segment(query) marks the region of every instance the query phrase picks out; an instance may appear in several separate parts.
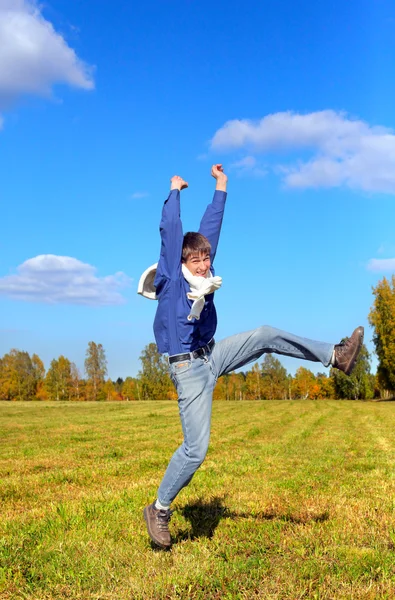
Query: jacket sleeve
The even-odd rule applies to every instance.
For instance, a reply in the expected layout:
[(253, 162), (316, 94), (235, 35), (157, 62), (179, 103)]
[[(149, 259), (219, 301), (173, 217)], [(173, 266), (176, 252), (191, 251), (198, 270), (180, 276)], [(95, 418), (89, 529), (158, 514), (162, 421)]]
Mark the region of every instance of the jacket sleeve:
[(211, 245), (211, 253), (210, 258), (213, 263), (216, 254), (221, 228), (227, 194), (226, 192), (216, 190), (214, 194), (213, 200), (207, 207), (200, 224), (199, 233), (203, 234), (209, 241)]
[(172, 190), (164, 204), (162, 212), (162, 216), (160, 224), (161, 245), (160, 258), (158, 264), (157, 273), (154, 284), (159, 285), (160, 281), (163, 277), (170, 279), (178, 276), (181, 268), (181, 258), (183, 239), (182, 225), (180, 215), (180, 192), (177, 190)]

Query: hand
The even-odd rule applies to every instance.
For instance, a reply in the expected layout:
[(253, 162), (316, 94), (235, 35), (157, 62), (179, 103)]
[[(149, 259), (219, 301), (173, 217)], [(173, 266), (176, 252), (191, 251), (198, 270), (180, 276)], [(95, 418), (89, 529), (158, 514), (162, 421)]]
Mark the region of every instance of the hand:
[(216, 179), (217, 185), (216, 183), (216, 188), (217, 190), (226, 191), (227, 181), (228, 179), (225, 173), (224, 173), (222, 164), (214, 164), (211, 169), (211, 175)]
[(176, 175), (171, 178), (171, 190), (177, 189), (181, 191), (182, 190), (187, 188), (188, 187), (188, 183), (179, 176)]
[(218, 179), (219, 178), (224, 180), (227, 181), (227, 177), (223, 171), (223, 167), (222, 164), (214, 164), (211, 168), (211, 175), (216, 179)]

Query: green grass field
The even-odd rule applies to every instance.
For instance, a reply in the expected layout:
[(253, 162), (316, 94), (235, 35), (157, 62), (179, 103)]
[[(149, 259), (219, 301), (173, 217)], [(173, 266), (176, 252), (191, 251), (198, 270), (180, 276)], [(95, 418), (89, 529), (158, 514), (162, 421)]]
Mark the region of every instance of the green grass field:
[(141, 509), (153, 499), (162, 474), (181, 437), (176, 402), (109, 403), (0, 403), (0, 599), (220, 599), (395, 599), (395, 403), (371, 403), (336, 401), (264, 401), (260, 402), (218, 402), (214, 404), (212, 441), (207, 459), (187, 489), (183, 490), (175, 502), (171, 528), (174, 544), (169, 553), (153, 549), (147, 537)]

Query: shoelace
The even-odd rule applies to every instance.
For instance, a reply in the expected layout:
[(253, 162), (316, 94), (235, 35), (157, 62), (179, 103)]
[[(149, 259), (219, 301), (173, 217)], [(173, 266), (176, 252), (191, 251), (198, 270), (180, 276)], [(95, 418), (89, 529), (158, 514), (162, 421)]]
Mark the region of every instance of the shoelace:
[(168, 525), (170, 521), (172, 513), (172, 511), (159, 510), (156, 515), (157, 525), (158, 525), (158, 529), (162, 531), (168, 531)]

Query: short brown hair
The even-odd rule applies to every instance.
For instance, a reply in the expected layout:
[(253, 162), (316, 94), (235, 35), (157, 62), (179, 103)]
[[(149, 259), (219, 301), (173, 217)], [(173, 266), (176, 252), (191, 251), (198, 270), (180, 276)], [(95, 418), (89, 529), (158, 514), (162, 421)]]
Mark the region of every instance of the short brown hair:
[(199, 233), (195, 232), (187, 232), (184, 236), (183, 242), (182, 255), (182, 262), (184, 262), (193, 254), (210, 254), (211, 250), (211, 245), (207, 238), (203, 235)]

